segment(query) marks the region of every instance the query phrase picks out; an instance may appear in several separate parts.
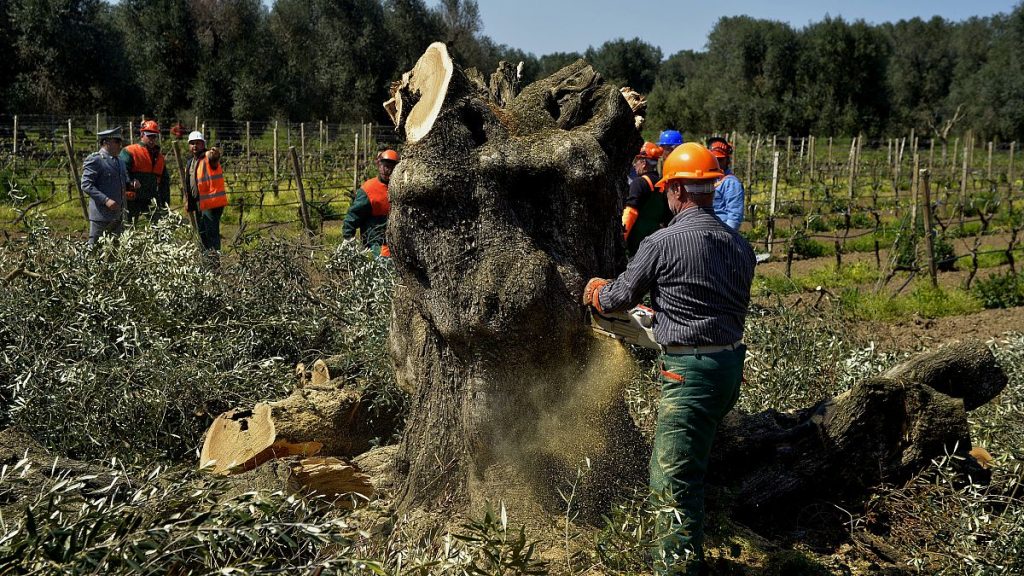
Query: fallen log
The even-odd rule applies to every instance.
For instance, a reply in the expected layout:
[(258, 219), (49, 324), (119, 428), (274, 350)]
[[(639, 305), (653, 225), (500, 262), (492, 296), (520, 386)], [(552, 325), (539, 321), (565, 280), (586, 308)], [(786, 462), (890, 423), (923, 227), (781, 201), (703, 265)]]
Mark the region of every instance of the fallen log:
[(916, 357), (876, 377), (861, 381), (844, 393), (806, 409), (790, 413), (771, 410), (752, 415), (733, 410), (723, 422), (715, 442), (708, 482), (733, 488), (735, 513), (755, 526), (794, 517), (792, 512), (814, 502), (856, 502), (868, 494), (871, 488), (883, 483), (900, 483), (925, 469), (933, 459), (949, 454), (960, 455), (963, 472), (975, 481), (986, 482), (991, 473), (972, 456), (967, 411), (990, 401), (1007, 385), (1007, 377), (988, 348), (978, 341), (948, 346)]

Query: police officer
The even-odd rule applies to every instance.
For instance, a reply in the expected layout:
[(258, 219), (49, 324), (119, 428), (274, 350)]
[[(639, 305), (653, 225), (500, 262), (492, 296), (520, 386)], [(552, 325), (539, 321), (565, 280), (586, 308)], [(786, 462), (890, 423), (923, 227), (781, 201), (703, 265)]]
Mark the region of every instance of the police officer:
[(119, 158), (123, 140), (120, 126), (112, 129), (97, 133), (100, 149), (86, 157), (83, 166), (81, 180), (81, 188), (90, 198), (88, 216), (90, 224), (89, 245), (93, 246), (103, 234), (119, 234), (123, 229), (124, 207), (125, 197), (130, 184), (124, 163)]

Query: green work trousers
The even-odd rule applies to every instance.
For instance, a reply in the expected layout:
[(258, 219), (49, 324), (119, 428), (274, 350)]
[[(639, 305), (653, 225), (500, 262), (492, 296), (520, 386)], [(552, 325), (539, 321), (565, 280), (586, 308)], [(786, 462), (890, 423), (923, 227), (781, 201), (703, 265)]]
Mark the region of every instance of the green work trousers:
[(691, 355), (662, 354), (662, 388), (650, 467), (650, 489), (660, 511), (662, 535), (660, 554), (655, 563), (656, 572), (667, 574), (696, 574), (703, 559), (705, 474), (707, 470), (713, 440), (720, 422), (737, 402), (747, 347), (741, 345), (734, 349), (711, 354)]

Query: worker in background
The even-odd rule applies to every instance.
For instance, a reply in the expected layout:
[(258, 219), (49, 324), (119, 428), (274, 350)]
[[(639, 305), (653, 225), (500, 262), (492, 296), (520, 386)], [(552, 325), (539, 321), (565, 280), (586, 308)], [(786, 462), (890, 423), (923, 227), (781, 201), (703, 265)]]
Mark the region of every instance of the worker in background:
[(628, 256), (635, 254), (642, 240), (654, 232), (668, 224), (672, 216), (664, 193), (656, 188), (658, 178), (657, 165), (663, 149), (651, 142), (645, 142), (634, 159), (633, 168), (638, 175), (630, 185), (622, 216), (622, 223)]
[(678, 130), (668, 129), (660, 133), (657, 145), (661, 147), (663, 151), (663, 158), (667, 158), (675, 148), (683, 144), (683, 135)]
[(585, 285), (583, 303), (603, 312), (624, 311), (640, 303), (645, 293), (650, 292), (655, 313), (653, 331), (661, 347), (661, 395), (650, 467), (650, 488), (658, 504), (667, 504), (678, 511), (660, 519), (669, 530), (655, 563), (656, 573), (698, 574), (703, 557), (705, 479), (712, 443), (720, 422), (738, 400), (746, 351), (742, 339), (756, 257), (748, 242), (713, 214), (714, 182), (723, 175), (712, 153), (699, 143), (687, 143), (675, 149), (664, 162), (664, 174), (657, 186), (664, 188), (673, 217), (670, 224), (644, 240), (625, 271), (613, 281), (594, 278)]
[(125, 165), (129, 176), (132, 180), (134, 189), (129, 191), (126, 196), (127, 217), (133, 222), (141, 215), (149, 213), (152, 207), (152, 202), (156, 201), (156, 209), (149, 218), (154, 223), (165, 214), (170, 200), (170, 183), (164, 157), (160, 150), (160, 129), (157, 121), (147, 120), (140, 127), (140, 143), (127, 146), (120, 153), (120, 158)]
[(174, 140), (182, 140), (188, 132), (184, 125), (178, 120), (170, 129), (170, 134)]
[(189, 213), (198, 211), (197, 222), (202, 248), (215, 254), (221, 250), (220, 221), (228, 201), (221, 159), (221, 152), (215, 146), (207, 150), (205, 138), (200, 131), (192, 131), (187, 138), (191, 156), (186, 167), (185, 175), (187, 196), (185, 200), (186, 209)]
[(715, 214), (724, 222), (734, 230), (738, 230), (743, 222), (744, 208), (744, 189), (742, 183), (733, 173), (731, 168), (733, 147), (726, 139), (718, 137), (708, 139), (708, 146), (711, 152), (717, 159), (724, 175), (716, 184), (714, 207)]
[(120, 127), (97, 133), (100, 147), (98, 151), (90, 154), (84, 161), (81, 179), (81, 188), (90, 198), (88, 209), (88, 217), (90, 225), (89, 236), (89, 245), (93, 246), (105, 234), (120, 234), (123, 229), (124, 209), (124, 199), (131, 184), (124, 166), (119, 157), (123, 140)]
[(388, 188), (391, 175), (400, 158), (396, 151), (388, 149), (379, 153), (376, 160), (378, 176), (364, 182), (356, 192), (343, 223), (343, 238), (348, 239), (355, 238), (357, 231), (364, 246), (387, 258), (391, 255), (386, 240), (386, 230), (390, 207)]

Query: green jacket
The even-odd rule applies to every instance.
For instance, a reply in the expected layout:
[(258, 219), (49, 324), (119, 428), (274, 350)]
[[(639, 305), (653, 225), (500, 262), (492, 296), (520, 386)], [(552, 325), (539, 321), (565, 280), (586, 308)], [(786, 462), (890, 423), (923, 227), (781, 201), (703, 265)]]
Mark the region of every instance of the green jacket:
[(129, 178), (136, 179), (140, 182), (141, 186), (136, 193), (136, 199), (128, 201), (126, 207), (130, 215), (134, 215), (148, 211), (151, 203), (155, 199), (159, 207), (166, 208), (170, 201), (170, 182), (165, 161), (161, 174), (152, 173), (152, 166), (141, 167), (133, 165), (134, 159), (127, 147), (120, 152), (120, 158), (124, 162)]
[(361, 188), (357, 190), (344, 220), (343, 225), (343, 237), (347, 239), (354, 238), (358, 230), (364, 246), (368, 248), (375, 249), (386, 243), (386, 229), (390, 206), (387, 191), (387, 185), (381, 182), (376, 178), (364, 182)]
[[(635, 254), (642, 240), (664, 227), (672, 220), (672, 214), (668, 206), (666, 193), (658, 190), (652, 190), (645, 178), (639, 177), (631, 184), (630, 197), (627, 201), (627, 205), (632, 205), (638, 210), (639, 214), (627, 240), (627, 253), (630, 257)], [(657, 182), (657, 173), (649, 175), (653, 182)]]

